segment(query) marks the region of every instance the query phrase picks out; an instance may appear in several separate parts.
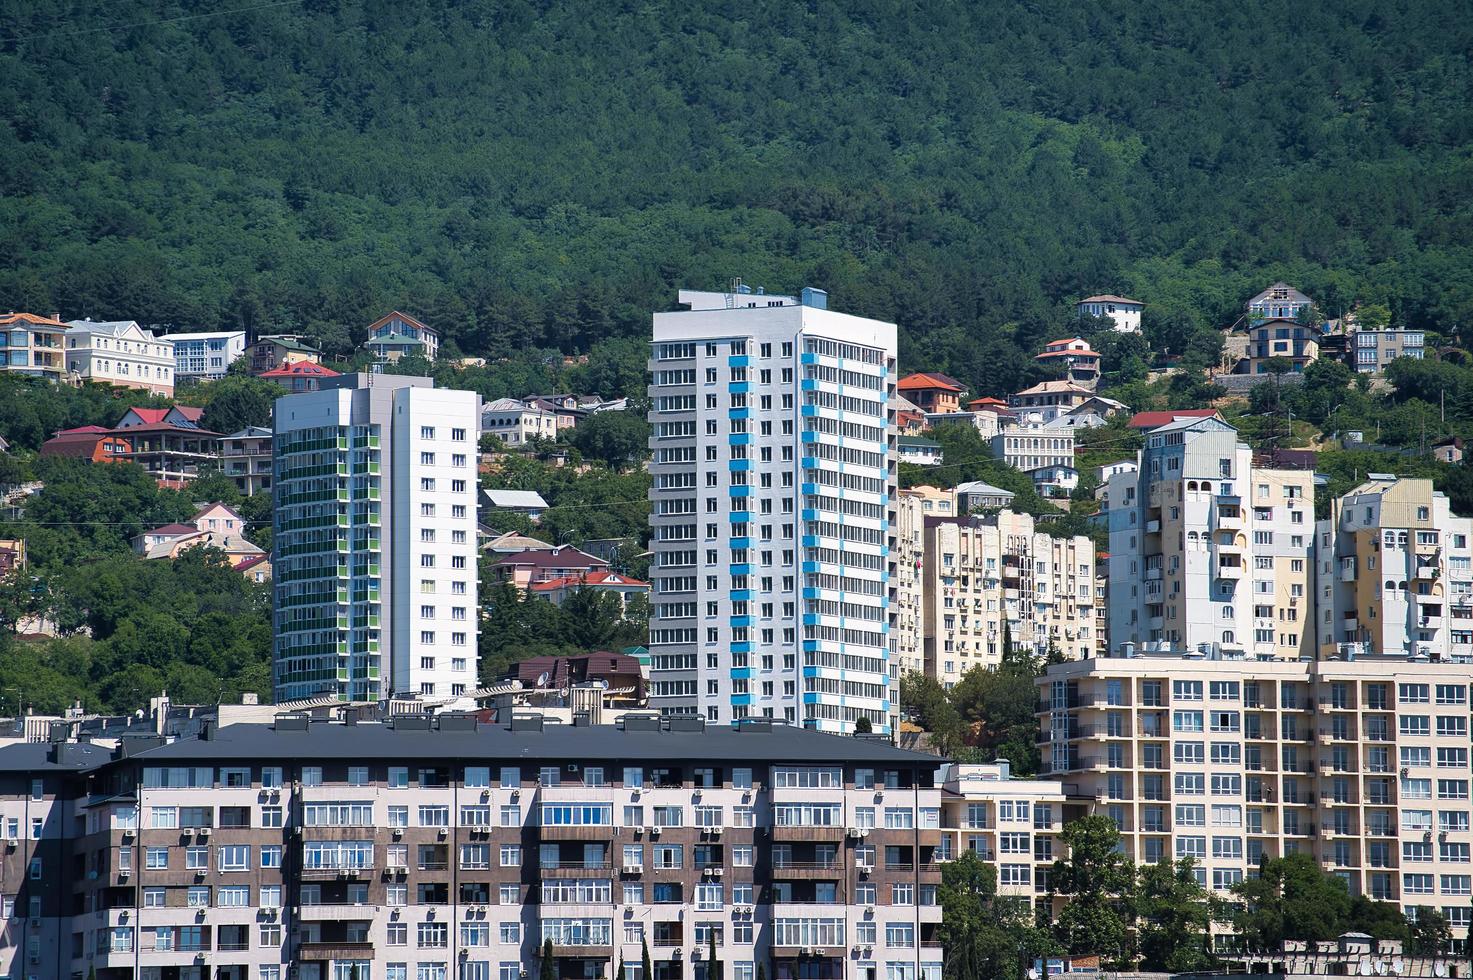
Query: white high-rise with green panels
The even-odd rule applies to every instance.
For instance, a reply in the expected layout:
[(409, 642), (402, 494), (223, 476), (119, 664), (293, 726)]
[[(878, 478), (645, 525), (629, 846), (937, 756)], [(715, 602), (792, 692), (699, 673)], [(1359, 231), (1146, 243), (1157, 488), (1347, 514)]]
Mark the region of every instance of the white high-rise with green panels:
[(381, 374), (351, 374), (322, 381), (322, 390), (280, 397), (274, 411), (273, 683), (278, 702), (330, 694), (341, 700), (372, 701), (398, 695), (454, 700), (477, 687), (477, 614), (476, 471), (480, 405), (477, 393), (435, 388), (431, 379)]

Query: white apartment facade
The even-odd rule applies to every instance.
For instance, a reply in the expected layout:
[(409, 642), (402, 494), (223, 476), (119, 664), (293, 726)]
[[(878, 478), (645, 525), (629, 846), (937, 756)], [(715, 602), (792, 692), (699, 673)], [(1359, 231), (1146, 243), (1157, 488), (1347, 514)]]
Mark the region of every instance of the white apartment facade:
[(175, 383), (175, 358), (173, 340), (167, 337), (156, 337), (152, 331), (142, 329), (135, 321), (107, 321), (75, 320), (69, 322), (65, 335), (66, 372), (84, 380), (146, 390), (160, 395), (173, 396)]
[(175, 378), (183, 380), (215, 380), (224, 376), (233, 362), (244, 355), (246, 347), (246, 331), (172, 332), (166, 338), (174, 344)]
[(1125, 855), (1142, 864), (1192, 856), (1204, 885), (1223, 893), (1257, 867), (1261, 858), (1306, 852), (1345, 881), (1351, 893), (1398, 904), (1411, 915), (1422, 905), (1443, 910), (1459, 940), (1467, 936), (1473, 880), (1470, 852), (1469, 684), (1473, 670), (1468, 662), (1431, 662), (1403, 657), (1354, 656), (1348, 659), (1291, 661), (1162, 653), (1054, 665), (1039, 682), (1044, 770), (1070, 788), (1071, 811), (1107, 815), (1121, 829)]
[(1095, 648), (1095, 551), (1089, 537), (1056, 538), (1036, 529), (1032, 516), (1005, 510), (992, 515), (926, 519), (923, 582), (923, 647), (927, 674), (949, 688), (973, 667), (995, 667), (1003, 658), (1004, 623), (1015, 649), (1039, 657), (1055, 651), (1070, 660), (1091, 656)]
[(435, 388), (429, 378), (357, 373), (326, 380), (321, 390), (278, 398), (274, 414), (274, 682), (279, 702), (330, 693), (344, 700), (377, 700), (394, 694), (455, 702), (477, 688), (477, 624), (476, 467), (480, 406), (476, 393)]
[(1116, 649), (1129, 642), (1137, 648), (1242, 651), (1257, 657), (1298, 658), (1313, 649), (1313, 476), (1310, 472), (1254, 468), (1250, 448), (1238, 441), (1236, 429), (1216, 418), (1180, 420), (1150, 431), (1135, 470), (1111, 475), (1105, 497), (1110, 534), (1109, 589), (1111, 642)]
[(1331, 517), (1317, 524), (1318, 651), (1322, 657), (1339, 653), (1344, 645), (1377, 654), (1404, 654), (1437, 658), (1473, 658), (1473, 519), (1454, 516), (1447, 496), (1435, 490), (1430, 479), (1401, 479), (1389, 474), (1372, 474), (1360, 485), (1331, 504)]
[(802, 297), (681, 291), (685, 311), (655, 314), (651, 370), (652, 526), (651, 704), (668, 714), (700, 713), (714, 723), (767, 716), (829, 731), (847, 731), (863, 716), (880, 732), (893, 724), (896, 678), (887, 607), (896, 469), (894, 423), (896, 326), (830, 311), (822, 290), (804, 290)]

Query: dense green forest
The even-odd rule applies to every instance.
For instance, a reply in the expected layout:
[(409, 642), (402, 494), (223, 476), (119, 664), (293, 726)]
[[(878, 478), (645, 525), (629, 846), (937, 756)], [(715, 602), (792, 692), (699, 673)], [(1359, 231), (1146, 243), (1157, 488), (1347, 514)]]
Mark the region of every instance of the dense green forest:
[(838, 308), (901, 322), (906, 364), (948, 371), (984, 391), (1009, 387), (1081, 294), (1111, 289), (1146, 299), (1152, 346), (1181, 351), (1198, 329), (1231, 323), (1246, 297), (1275, 277), (1295, 281), (1332, 317), (1356, 300), (1387, 303), (1396, 318), (1451, 336), (1473, 315), (1473, 260), (1470, 249), (1473, 18), (1464, 3), (1351, 1), (1311, 4), (1142, 0), (944, 3), (652, 3), (304, 1), (270, 4), (79, 0), (7, 0), (1, 5), (0, 306), (187, 326), (304, 330), (341, 354), (384, 309), (403, 306), (444, 328), (454, 350), (494, 356), (535, 346), (585, 352), (600, 338), (642, 336), (679, 283), (713, 287), (735, 276), (774, 288), (828, 287)]

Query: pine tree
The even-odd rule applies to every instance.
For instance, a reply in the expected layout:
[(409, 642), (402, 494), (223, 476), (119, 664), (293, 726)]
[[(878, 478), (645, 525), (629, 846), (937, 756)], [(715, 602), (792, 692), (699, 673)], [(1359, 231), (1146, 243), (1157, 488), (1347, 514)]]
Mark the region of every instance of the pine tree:
[(716, 931), (714, 927), (708, 929), (708, 953), (707, 980), (722, 980), (722, 967), (717, 958), (716, 945)]
[(642, 970), (641, 980), (653, 980), (653, 975), (652, 964), (648, 946), (646, 939), (642, 938), (642, 958), (641, 962)]
[(553, 954), (553, 946), (550, 938), (545, 941), (543, 948), (540, 967), (540, 980), (558, 980), (558, 970)]

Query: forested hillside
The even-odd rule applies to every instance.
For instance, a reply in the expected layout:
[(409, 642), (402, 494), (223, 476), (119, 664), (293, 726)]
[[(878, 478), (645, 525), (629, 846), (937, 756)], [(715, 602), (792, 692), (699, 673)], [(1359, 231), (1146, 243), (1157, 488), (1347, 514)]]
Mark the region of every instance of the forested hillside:
[(824, 285), (840, 309), (899, 320), (907, 363), (1006, 384), (1080, 294), (1110, 289), (1150, 301), (1152, 341), (1180, 350), (1194, 327), (1230, 323), (1245, 297), (1274, 277), (1291, 278), (1333, 316), (1355, 299), (1388, 303), (1396, 317), (1448, 334), (1473, 317), (1471, 8), (1467, 2), (1356, 0), (1291, 5), (1271, 0), (1054, 0), (1047, 2), (545, 2), (150, 0), (4, 0), (0, 22), (0, 306), (174, 324), (306, 330), (340, 352), (377, 313), (402, 306), (440, 325), (462, 352), (492, 355), (533, 344), (582, 351), (605, 335), (642, 335), (677, 283), (712, 287), (736, 275), (771, 288)]

